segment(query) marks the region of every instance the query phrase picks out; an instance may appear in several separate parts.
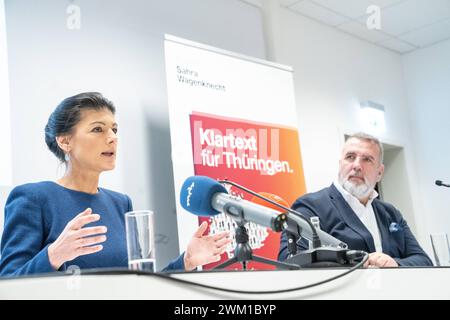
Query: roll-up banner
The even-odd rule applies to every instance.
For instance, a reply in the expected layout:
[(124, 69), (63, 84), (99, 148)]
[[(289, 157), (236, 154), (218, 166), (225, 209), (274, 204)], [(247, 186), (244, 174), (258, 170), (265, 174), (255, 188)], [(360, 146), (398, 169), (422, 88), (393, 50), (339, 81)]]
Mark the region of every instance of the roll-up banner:
[[(165, 44), (166, 69), (175, 192), (177, 201), (177, 220), (180, 249), (184, 250), (199, 224), (206, 220), (209, 224), (207, 233), (214, 234), (223, 230), (230, 230), (234, 240), (218, 262), (203, 267), (209, 269), (233, 256), (236, 243), (234, 239), (235, 220), (223, 214), (208, 218), (198, 217), (187, 212), (179, 204), (180, 188), (187, 177), (194, 175), (204, 175), (219, 180), (228, 179), (263, 195), (275, 195), (278, 202), (291, 206), (297, 197), (305, 193), (305, 185), (302, 165), (294, 95), (292, 68), (166, 35)], [(279, 247), (280, 234), (250, 222), (246, 225), (253, 254), (276, 260)], [(234, 187), (226, 186), (229, 193), (265, 206), (274, 207)], [(260, 263), (250, 262), (247, 267), (254, 269), (273, 269), (273, 267)], [(229, 269), (240, 269), (239, 264), (233, 264)]]

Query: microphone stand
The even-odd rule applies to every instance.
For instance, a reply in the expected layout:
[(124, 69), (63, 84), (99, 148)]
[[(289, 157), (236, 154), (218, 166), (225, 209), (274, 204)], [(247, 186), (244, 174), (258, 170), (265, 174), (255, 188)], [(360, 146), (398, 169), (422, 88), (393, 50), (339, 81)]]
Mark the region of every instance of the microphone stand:
[(318, 268), (341, 267), (351, 267), (355, 265), (363, 259), (364, 255), (362, 251), (361, 252), (342, 248), (326, 247), (320, 247), (322, 248), (310, 249), (289, 257), (284, 261), (297, 265), (301, 268)]
[(302, 230), (298, 224), (292, 219), (288, 219), (287, 224), (286, 233), (288, 240), (288, 248), (289, 256), (285, 261), (288, 263), (297, 265), (301, 268), (315, 268), (338, 267), (351, 267), (355, 265), (364, 258), (365, 252), (336, 247), (324, 246), (317, 247), (313, 245), (313, 248), (308, 250), (297, 253), (297, 243), (301, 238)]
[(247, 262), (252, 261), (258, 262), (277, 267), (278, 269), (289, 270), (298, 270), (299, 266), (295, 264), (277, 261), (255, 255), (253, 255), (253, 251), (251, 247), (248, 242), (249, 239), (247, 231), (243, 223), (238, 223), (238, 225), (235, 229), (236, 242), (237, 242), (234, 252), (234, 257), (229, 259), (215, 267), (214, 269), (222, 269), (227, 267), (235, 263), (240, 262), (243, 270), (247, 270)]
[[(288, 237), (288, 248), (290, 255), (284, 263), (252, 255), (252, 250), (248, 243), (248, 236), (245, 228), (241, 222), (236, 229), (236, 236), (237, 244), (234, 257), (214, 268), (224, 268), (236, 262), (242, 262), (244, 271), (246, 268), (246, 261), (251, 260), (265, 263), (279, 267), (281, 269), (290, 269), (296, 267), (293, 269), (317, 267), (349, 267), (354, 265), (361, 261), (367, 253), (362, 251), (352, 250), (345, 248), (330, 247), (322, 246), (320, 239), (314, 226), (303, 214), (264, 197), (234, 182), (227, 180), (220, 180), (217, 182), (229, 184), (266, 201), (276, 206), (305, 221), (312, 230), (312, 239), (313, 249), (303, 251), (297, 254), (297, 241), (302, 238), (302, 227), (292, 219), (288, 219), (286, 230), (285, 230)], [(242, 238), (238, 238), (238, 234), (242, 234)], [(243, 230), (238, 230), (241, 226)]]

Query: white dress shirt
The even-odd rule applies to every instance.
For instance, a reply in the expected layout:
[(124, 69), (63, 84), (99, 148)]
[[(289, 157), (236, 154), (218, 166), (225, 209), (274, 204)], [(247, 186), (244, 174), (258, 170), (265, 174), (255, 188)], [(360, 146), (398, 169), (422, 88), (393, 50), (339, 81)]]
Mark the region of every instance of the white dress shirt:
[(343, 188), (337, 180), (333, 182), (334, 185), (364, 225), (369, 231), (373, 238), (376, 252), (382, 252), (382, 247), (381, 238), (377, 222), (374, 211), (372, 205), (373, 200), (379, 195), (374, 189), (371, 194), (367, 203), (365, 206), (355, 197)]

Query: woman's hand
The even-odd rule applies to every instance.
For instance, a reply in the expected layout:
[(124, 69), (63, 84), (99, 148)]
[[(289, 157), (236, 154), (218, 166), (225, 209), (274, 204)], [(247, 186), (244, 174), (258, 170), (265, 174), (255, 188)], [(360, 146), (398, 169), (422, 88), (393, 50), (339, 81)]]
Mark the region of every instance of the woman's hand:
[(231, 241), (228, 231), (219, 233), (214, 235), (203, 236), (203, 234), (206, 230), (208, 226), (207, 222), (203, 222), (194, 234), (187, 247), (184, 257), (185, 270), (190, 271), (194, 269), (198, 266), (218, 261), (220, 260), (220, 256), (225, 250), (227, 246)]
[(83, 228), (85, 225), (99, 220), (100, 216), (97, 214), (92, 214), (92, 209), (88, 208), (79, 214), (67, 224), (65, 228), (57, 239), (48, 248), (48, 254), (50, 263), (55, 270), (59, 269), (63, 263), (70, 261), (79, 256), (91, 254), (102, 250), (103, 246), (98, 244), (106, 241), (106, 236), (101, 234), (107, 233), (107, 228), (104, 226), (91, 227)]

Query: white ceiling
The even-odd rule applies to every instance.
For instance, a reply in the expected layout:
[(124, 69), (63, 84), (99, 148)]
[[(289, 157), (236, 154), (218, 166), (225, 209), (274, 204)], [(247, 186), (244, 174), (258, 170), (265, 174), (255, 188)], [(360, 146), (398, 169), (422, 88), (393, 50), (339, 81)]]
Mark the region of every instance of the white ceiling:
[[(435, 44), (450, 38), (450, 0), (279, 0), (281, 6), (302, 15), (316, 20), (329, 26), (375, 44), (402, 54)], [(381, 9), (381, 30), (369, 30), (366, 26), (366, 21), (369, 16), (366, 12), (369, 5), (378, 5)]]

